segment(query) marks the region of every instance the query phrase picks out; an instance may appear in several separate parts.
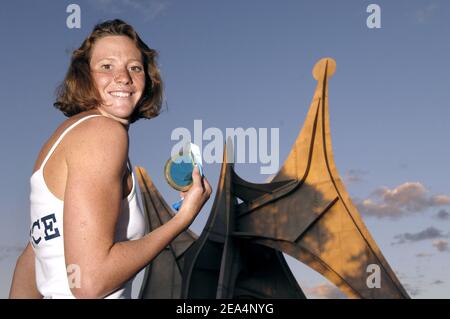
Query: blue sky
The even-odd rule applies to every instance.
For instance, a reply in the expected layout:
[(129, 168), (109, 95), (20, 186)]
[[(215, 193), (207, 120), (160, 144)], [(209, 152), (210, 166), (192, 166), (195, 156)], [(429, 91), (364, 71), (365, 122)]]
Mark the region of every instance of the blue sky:
[[(64, 77), (72, 50), (78, 47), (96, 23), (109, 18), (122, 18), (133, 25), (147, 44), (160, 52), (159, 63), (165, 85), (165, 111), (154, 120), (137, 122), (130, 130), (130, 157), (133, 164), (145, 167), (168, 202), (177, 201), (178, 194), (167, 185), (163, 177), (163, 167), (175, 142), (169, 139), (174, 128), (184, 127), (193, 132), (194, 119), (202, 119), (203, 128), (216, 127), (225, 132), (225, 128), (279, 128), (280, 164), (284, 161), (302, 125), (316, 85), (310, 73), (316, 61), (325, 56), (333, 57), (337, 62), (337, 70), (330, 82), (330, 114), (332, 138), (336, 164), (351, 196), (360, 205), (364, 220), (387, 259), (413, 298), (450, 298), (450, 249), (448, 243), (450, 232), (450, 183), (448, 129), (450, 118), (449, 1), (443, 0), (264, 1), (170, 1), (160, 0), (22, 1), (6, 1), (0, 5), (0, 36), (2, 43), (0, 66), (0, 97), (3, 122), (0, 128), (1, 166), (0, 297), (7, 297), (16, 256), (26, 244), (29, 226), (29, 180), (39, 149), (65, 117), (53, 107), (55, 88)], [(296, 278), (309, 296), (314, 298), (340, 296), (325, 279), (288, 257)], [(236, 165), (237, 173), (249, 181), (262, 182), (269, 176), (260, 174), (261, 163)], [(373, 2), (381, 7), (381, 29), (368, 29), (366, 7)], [(66, 8), (72, 2), (81, 7), (81, 29), (68, 29)], [(213, 202), (212, 198), (191, 227), (200, 234)], [(220, 164), (211, 164), (204, 167), (212, 186), (217, 184)]]

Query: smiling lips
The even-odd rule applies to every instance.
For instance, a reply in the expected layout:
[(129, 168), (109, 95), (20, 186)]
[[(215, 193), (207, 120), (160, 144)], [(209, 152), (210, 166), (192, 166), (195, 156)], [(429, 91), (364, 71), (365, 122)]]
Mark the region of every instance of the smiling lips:
[(109, 92), (109, 94), (115, 97), (123, 98), (127, 98), (131, 96), (132, 96), (133, 92), (125, 91), (113, 91)]

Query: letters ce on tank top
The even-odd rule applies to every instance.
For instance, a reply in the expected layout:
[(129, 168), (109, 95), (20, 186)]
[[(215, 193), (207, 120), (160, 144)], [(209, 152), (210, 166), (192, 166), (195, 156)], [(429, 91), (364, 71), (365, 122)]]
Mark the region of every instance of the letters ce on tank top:
[[(43, 171), (45, 165), (57, 146), (68, 132), (81, 122), (93, 117), (103, 115), (92, 115), (82, 118), (67, 128), (60, 136), (50, 150), (38, 170), (34, 172), (30, 179), (31, 193), (30, 192), (31, 216), (30, 241), (35, 253), (36, 284), (39, 291), (46, 298), (74, 298), (69, 287), (68, 272), (71, 279), (71, 284), (76, 284), (75, 268), (66, 269), (64, 253), (63, 230), (63, 209), (64, 203), (50, 192), (44, 180)], [(145, 232), (145, 219), (137, 201), (135, 179), (130, 165), (128, 166), (132, 174), (133, 184), (130, 194), (122, 200), (122, 208), (115, 232), (115, 242), (141, 238)], [(105, 298), (131, 298), (132, 277), (128, 282)]]

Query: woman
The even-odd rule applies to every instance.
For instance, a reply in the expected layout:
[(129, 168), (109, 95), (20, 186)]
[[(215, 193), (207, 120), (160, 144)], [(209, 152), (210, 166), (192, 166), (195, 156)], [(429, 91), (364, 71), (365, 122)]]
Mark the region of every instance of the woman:
[(55, 132), (43, 147), (38, 157), (31, 180), (31, 217), (30, 242), (17, 260), (9, 298), (131, 298), (131, 281), (135, 275), (163, 250), (173, 239), (190, 225), (210, 195), (211, 188), (207, 180), (200, 175), (196, 167), (193, 173), (193, 186), (184, 196), (183, 204), (176, 216), (159, 228), (144, 236), (145, 225), (143, 215), (136, 202), (134, 178), (128, 158), (128, 129), (130, 124), (141, 118), (151, 118), (158, 115), (162, 98), (162, 84), (155, 60), (157, 54), (143, 42), (131, 26), (119, 19), (98, 24), (79, 49), (74, 51), (67, 75), (59, 90), (56, 105), (68, 118)]

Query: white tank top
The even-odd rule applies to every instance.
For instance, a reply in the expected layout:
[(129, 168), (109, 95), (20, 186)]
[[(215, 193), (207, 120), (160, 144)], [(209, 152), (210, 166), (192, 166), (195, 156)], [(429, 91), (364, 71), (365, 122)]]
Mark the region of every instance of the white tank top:
[[(103, 115), (91, 115), (82, 118), (67, 128), (60, 136), (50, 150), (38, 170), (34, 172), (30, 179), (31, 192), (30, 194), (31, 214), (30, 242), (34, 248), (35, 258), (36, 283), (39, 291), (45, 298), (74, 298), (69, 287), (68, 273), (72, 283), (76, 285), (75, 269), (66, 269), (64, 253), (63, 228), (63, 210), (64, 202), (59, 199), (51, 193), (46, 184), (43, 175), (44, 166), (60, 142), (69, 131), (81, 122), (93, 117)], [(135, 179), (130, 165), (128, 166), (132, 174), (133, 185), (130, 194), (122, 200), (122, 208), (115, 233), (115, 242), (142, 238), (145, 234), (146, 222), (138, 203), (136, 193)], [(104, 298), (131, 298), (131, 289), (133, 277), (121, 287)]]

